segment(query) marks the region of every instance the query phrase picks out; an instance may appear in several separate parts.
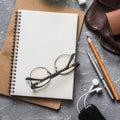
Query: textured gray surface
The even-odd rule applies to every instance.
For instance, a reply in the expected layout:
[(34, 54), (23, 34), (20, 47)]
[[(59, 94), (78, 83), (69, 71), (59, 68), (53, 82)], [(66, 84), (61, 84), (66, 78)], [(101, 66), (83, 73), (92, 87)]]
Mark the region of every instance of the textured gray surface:
[[(77, 59), (80, 63), (80, 67), (76, 70), (75, 79), (74, 96), (74, 100), (72, 101), (63, 100), (62, 103), (61, 109), (58, 111), (53, 110), (49, 109), (39, 106), (20, 101), (15, 99), (11, 99), (7, 97), (0, 95), (0, 120), (78, 120), (78, 114), (76, 108), (76, 102), (78, 98), (88, 90), (91, 85), (91, 83), (92, 79), (97, 78), (99, 78), (98, 77), (91, 64), (90, 59), (89, 61), (87, 54), (84, 52), (89, 51), (91, 51), (89, 47), (86, 38), (87, 34), (88, 35), (92, 38), (102, 59), (111, 78), (115, 86), (119, 93), (120, 94), (120, 64), (120, 57), (116, 56), (113, 55), (107, 52), (100, 46), (99, 42), (100, 38), (94, 33), (90, 31), (86, 28), (85, 24), (83, 24), (83, 28), (81, 34), (77, 47)], [(111, 101), (103, 87), (101, 83), (100, 82), (100, 87), (102, 87), (104, 92), (100, 95), (93, 94), (88, 97), (88, 103), (91, 103), (96, 105), (105, 117), (108, 120), (120, 120), (120, 104), (115, 102)], [(0, 0), (0, 47), (2, 47), (2, 43), (4, 39), (9, 21), (13, 7), (14, 7), (15, 0)], [(89, 1), (90, 0), (87, 0), (87, 4), (86, 7), (81, 7), (79, 6), (77, 1), (75, 0), (57, 0), (56, 4), (62, 4), (66, 6), (86, 12), (88, 8), (91, 4), (93, 0)], [(81, 100), (79, 108), (82, 109), (83, 107), (83, 100)]]

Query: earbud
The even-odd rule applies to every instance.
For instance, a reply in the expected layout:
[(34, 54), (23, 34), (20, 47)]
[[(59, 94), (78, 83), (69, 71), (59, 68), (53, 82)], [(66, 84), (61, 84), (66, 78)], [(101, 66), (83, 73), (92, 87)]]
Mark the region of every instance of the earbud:
[(91, 90), (88, 91), (87, 94), (95, 92), (97, 93), (101, 93), (102, 92), (102, 88), (100, 87), (96, 87), (98, 88), (95, 88)]
[(94, 86), (98, 86), (99, 84), (99, 80), (98, 79), (94, 79), (93, 78), (92, 83)]
[(99, 85), (99, 80), (97, 79), (93, 79), (92, 82), (92, 84), (89, 90), (91, 90), (95, 87)]
[(97, 93), (101, 93), (102, 92), (102, 88), (98, 87), (96, 88), (95, 88), (89, 91), (89, 93), (96, 92)]

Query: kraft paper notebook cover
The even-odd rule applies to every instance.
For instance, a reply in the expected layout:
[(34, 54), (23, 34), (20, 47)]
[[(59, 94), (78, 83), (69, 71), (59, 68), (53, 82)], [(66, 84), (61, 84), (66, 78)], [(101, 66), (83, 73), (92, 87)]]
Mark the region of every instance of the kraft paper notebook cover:
[[(50, 76), (54, 75), (58, 72), (65, 68), (69, 61), (71, 55), (76, 52), (76, 44), (77, 32), (78, 14), (73, 13), (47, 12), (42, 11), (24, 10), (18, 10), (16, 14), (17, 14), (16, 19), (16, 27), (14, 41), (13, 53), (11, 71), (11, 76), (10, 95), (20, 96), (35, 97), (49, 98), (60, 99), (68, 99), (72, 100), (73, 99), (74, 77), (74, 71), (70, 72), (67, 74), (61, 75), (65, 72), (67, 72), (67, 70), (63, 72), (55, 77), (51, 78)], [(38, 81), (35, 81), (35, 79), (39, 79), (38, 80), (46, 78), (47, 76), (47, 79), (42, 82)], [(71, 66), (68, 71), (73, 68)], [(75, 54), (74, 56), (74, 61), (75, 59)], [(75, 63), (71, 63), (71, 65), (73, 64)], [(33, 80), (29, 79), (33, 78)]]
[[(2, 50), (0, 56), (0, 74), (1, 74), (0, 78), (0, 82), (1, 86), (0, 89), (0, 93), (4, 95), (9, 96), (9, 83), (10, 71), (11, 61), (12, 47), (13, 37), (13, 33), (15, 18), (15, 11), (17, 11), (19, 9), (24, 9), (39, 10), (50, 11), (67, 12), (74, 13), (78, 13), (79, 17), (79, 22), (78, 26), (79, 26), (78, 30), (80, 31), (81, 25), (82, 27), (83, 16), (84, 16), (82, 12), (70, 9), (63, 7), (50, 4), (42, 2), (38, 0), (17, 0), (11, 18), (6, 35), (2, 48)], [(36, 98), (20, 97), (16, 97), (18, 98), (25, 101), (40, 105), (48, 107), (55, 109), (59, 109), (61, 101), (61, 100), (48, 99)]]

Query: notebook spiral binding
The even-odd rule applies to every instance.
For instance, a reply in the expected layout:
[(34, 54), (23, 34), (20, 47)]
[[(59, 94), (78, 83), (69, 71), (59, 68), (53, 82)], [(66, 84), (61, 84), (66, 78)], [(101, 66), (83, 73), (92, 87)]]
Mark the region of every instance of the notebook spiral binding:
[(15, 84), (16, 74), (17, 62), (18, 54), (19, 40), (20, 29), (21, 21), (21, 13), (19, 10), (17, 13), (16, 11), (15, 20), (15, 25), (14, 29), (13, 44), (12, 55), (11, 64), (11, 68), (10, 83), (10, 90), (9, 88), (10, 93), (14, 93), (15, 91)]

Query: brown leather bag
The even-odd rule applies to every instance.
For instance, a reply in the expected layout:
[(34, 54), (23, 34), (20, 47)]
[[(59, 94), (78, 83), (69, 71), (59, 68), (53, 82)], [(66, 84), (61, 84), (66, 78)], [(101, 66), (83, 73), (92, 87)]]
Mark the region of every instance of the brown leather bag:
[(102, 39), (101, 40), (101, 45), (107, 50), (115, 54), (120, 55), (120, 35), (114, 36), (113, 35), (110, 28), (107, 18), (105, 14), (105, 13), (115, 10), (120, 9), (120, 0), (95, 0), (88, 10), (85, 16), (85, 22), (88, 28), (94, 31), (99, 35), (100, 35)]

